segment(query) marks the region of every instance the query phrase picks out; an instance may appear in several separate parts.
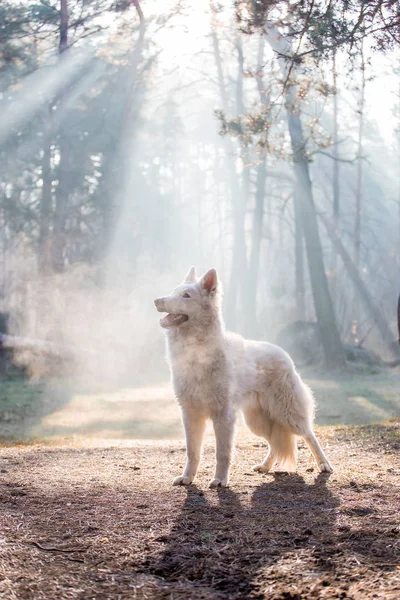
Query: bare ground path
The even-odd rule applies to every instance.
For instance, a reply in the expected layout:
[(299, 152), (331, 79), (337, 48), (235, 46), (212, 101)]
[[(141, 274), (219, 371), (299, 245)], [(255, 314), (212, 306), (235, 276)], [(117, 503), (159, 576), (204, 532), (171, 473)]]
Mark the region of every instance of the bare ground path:
[(212, 439), (207, 444), (200, 475), (196, 484), (186, 489), (171, 486), (171, 479), (179, 473), (184, 461), (183, 442), (80, 441), (61, 446), (53, 445), (3, 446), (0, 450), (0, 597), (6, 599), (159, 599), (232, 599), (261, 598), (291, 600), (314, 598), (400, 599), (400, 425), (398, 421), (376, 426), (324, 428), (317, 431), (335, 467), (332, 477), (318, 476), (308, 450), (301, 447), (299, 471), (296, 475), (262, 475), (251, 472), (251, 465), (259, 461), (264, 452), (262, 444), (254, 438), (241, 433), (230, 489), (217, 491), (206, 488), (214, 464)]
[[(182, 439), (183, 433), (179, 408), (174, 398), (171, 385), (168, 381), (139, 387), (99, 387), (69, 378), (57, 378), (35, 382), (17, 376), (0, 379), (0, 439), (29, 440), (57, 440), (68, 437), (76, 439)], [(400, 416), (400, 400), (399, 371), (383, 369), (373, 374), (349, 373), (345, 376), (329, 378), (325, 374), (314, 369), (302, 373), (314, 391), (317, 402), (316, 420), (319, 425), (351, 425), (372, 423)]]

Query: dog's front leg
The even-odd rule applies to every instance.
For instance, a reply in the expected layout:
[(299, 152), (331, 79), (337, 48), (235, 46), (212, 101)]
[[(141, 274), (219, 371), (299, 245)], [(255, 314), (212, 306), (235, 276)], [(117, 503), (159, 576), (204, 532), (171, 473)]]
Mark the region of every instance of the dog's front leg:
[(214, 478), (210, 481), (209, 488), (223, 487), (227, 487), (229, 482), (229, 471), (232, 458), (234, 436), (235, 416), (234, 412), (226, 411), (213, 416), (213, 423), (216, 440), (216, 469)]
[(187, 485), (191, 484), (197, 472), (200, 460), (202, 444), (206, 423), (206, 419), (201, 415), (192, 410), (182, 409), (182, 417), (185, 431), (187, 454), (187, 460), (185, 468), (181, 476), (175, 478), (172, 485)]

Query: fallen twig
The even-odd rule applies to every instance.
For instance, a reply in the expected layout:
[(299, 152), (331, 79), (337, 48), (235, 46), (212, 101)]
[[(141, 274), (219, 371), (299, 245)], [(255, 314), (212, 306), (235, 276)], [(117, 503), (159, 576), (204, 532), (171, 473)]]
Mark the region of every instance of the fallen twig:
[(69, 549), (53, 547), (46, 547), (35, 541), (31, 541), (33, 542), (29, 542), (39, 549), (43, 551), (52, 552), (73, 553), (76, 552), (85, 552), (88, 548), (89, 547), (79, 548), (75, 548)]

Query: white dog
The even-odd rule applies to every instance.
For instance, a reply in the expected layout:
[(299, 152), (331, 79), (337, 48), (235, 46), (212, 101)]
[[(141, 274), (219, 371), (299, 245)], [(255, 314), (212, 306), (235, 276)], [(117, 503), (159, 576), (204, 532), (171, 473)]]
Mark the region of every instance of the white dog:
[(253, 467), (255, 471), (268, 472), (278, 461), (280, 469), (295, 470), (297, 455), (297, 436), (302, 436), (310, 448), (321, 471), (331, 473), (332, 468), (313, 432), (314, 402), (312, 393), (299, 376), (290, 357), (280, 348), (272, 344), (247, 340), (236, 334), (226, 332), (221, 312), (221, 293), (216, 270), (210, 269), (198, 280), (193, 266), (183, 282), (170, 295), (154, 300), (157, 311), (169, 313), (159, 321), (161, 326), (167, 330), (167, 357), (171, 372), (174, 391), (181, 408), (187, 447), (187, 461), (183, 474), (174, 480), (174, 485), (187, 485), (192, 483), (199, 466), (203, 436), (207, 419), (212, 419), (216, 438), (216, 471), (209, 487), (228, 486), (233, 446), (235, 415), (238, 410), (242, 411), (247, 425), (257, 435), (267, 439), (270, 450), (262, 463)]

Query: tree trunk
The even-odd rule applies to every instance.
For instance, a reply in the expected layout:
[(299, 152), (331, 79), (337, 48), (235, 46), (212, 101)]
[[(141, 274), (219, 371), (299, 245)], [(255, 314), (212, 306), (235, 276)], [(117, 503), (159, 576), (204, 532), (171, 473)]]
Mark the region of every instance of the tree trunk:
[(60, 55), (67, 50), (68, 46), (68, 27), (69, 17), (68, 4), (68, 0), (60, 0), (60, 28), (59, 51)]
[(53, 267), (55, 271), (62, 271), (65, 265), (65, 261), (66, 227), (67, 208), (69, 192), (69, 182), (68, 169), (67, 165), (70, 160), (69, 145), (66, 136), (65, 125), (61, 125), (59, 129), (59, 142), (58, 146), (59, 152), (58, 177), (58, 184), (56, 196), (56, 204), (54, 214), (54, 221), (53, 230), (54, 244), (52, 250), (53, 254), (52, 258), (53, 262)]
[[(359, 115), (357, 149), (357, 175), (355, 201), (354, 241), (354, 264), (360, 274), (360, 259), (361, 237), (361, 225), (363, 166), (363, 161), (362, 157), (363, 147), (364, 115), (365, 93), (365, 66), (363, 42), (361, 42), (361, 86), (358, 113)], [(351, 335), (355, 343), (358, 343), (359, 335), (360, 308), (359, 299), (356, 293), (353, 303), (353, 321)]]
[(246, 334), (252, 337), (256, 336), (258, 331), (257, 314), (257, 287), (259, 274), (260, 252), (262, 239), (265, 187), (267, 175), (267, 168), (266, 157), (264, 157), (261, 163), (257, 168), (255, 207), (253, 216), (252, 235), (252, 242), (248, 272), (246, 288)]
[(397, 137), (397, 148), (398, 156), (397, 154), (398, 168), (398, 179), (397, 183), (398, 187), (397, 193), (398, 215), (398, 243), (400, 248), (400, 64), (396, 72), (398, 79), (398, 90), (397, 94), (398, 98), (397, 107), (397, 124), (396, 131)]
[(336, 58), (334, 54), (333, 61), (333, 85), (334, 89), (333, 102), (333, 148), (332, 152), (333, 160), (333, 208), (334, 224), (337, 229), (339, 226), (340, 204), (340, 188), (339, 167), (340, 169), (338, 146), (338, 90), (337, 81)]
[(300, 321), (306, 321), (305, 308), (305, 291), (304, 268), (303, 229), (302, 231), (301, 209), (300, 202), (296, 191), (294, 191), (294, 202), (295, 224), (295, 274), (296, 296), (296, 319)]
[[(333, 63), (332, 67), (333, 73), (333, 86), (334, 90), (333, 97), (333, 146), (332, 150), (333, 164), (332, 184), (333, 198), (333, 220), (336, 230), (339, 231), (340, 205), (340, 167), (338, 145), (338, 91), (337, 80), (336, 55), (334, 52), (333, 57)], [(334, 302), (336, 297), (337, 275), (337, 254), (334, 245), (332, 248), (332, 266), (331, 291)]]
[(138, 68), (143, 52), (144, 43), (146, 28), (146, 22), (139, 0), (131, 0), (132, 4), (135, 8), (139, 18), (139, 37), (132, 54), (130, 63), (129, 76), (129, 83), (127, 97), (124, 109), (123, 128), (124, 128), (122, 132), (125, 140), (129, 140), (130, 136), (133, 132), (134, 125), (136, 121), (138, 114), (136, 103), (136, 93), (138, 85)]
[(344, 368), (346, 363), (343, 349), (341, 343), (325, 270), (310, 177), (301, 120), (296, 107), (297, 98), (295, 91), (295, 85), (290, 84), (290, 69), (289, 64), (285, 57), (292, 55), (291, 46), (280, 34), (273, 24), (267, 24), (265, 28), (266, 39), (274, 51), (278, 53), (278, 58), (284, 79), (287, 115), (293, 155), (295, 175), (297, 182), (302, 226), (304, 234), (312, 289), (315, 307), (326, 363), (329, 368)]
[[(227, 299), (225, 306), (227, 323), (229, 327), (235, 328), (237, 324), (237, 310), (239, 298), (239, 290), (240, 282), (244, 283), (246, 279), (247, 265), (246, 248), (244, 228), (244, 221), (246, 208), (243, 196), (243, 188), (240, 184), (234, 160), (235, 148), (229, 138), (225, 138), (224, 143), (231, 196), (233, 216), (233, 245), (231, 270), (228, 287)], [(218, 38), (216, 31), (215, 17), (216, 13), (212, 2), (209, 2), (213, 18), (211, 35), (213, 44), (213, 50), (217, 73), (221, 104), (225, 114), (228, 115), (229, 110), (228, 97), (225, 84)], [(243, 66), (241, 62), (242, 55), (239, 48), (239, 68), (236, 99), (239, 113), (239, 106), (243, 110), (243, 101), (241, 93), (241, 88), (243, 76)]]
[(397, 357), (400, 356), (400, 350), (397, 345), (394, 335), (385, 317), (379, 307), (375, 302), (366, 285), (362, 279), (355, 263), (347, 251), (334, 228), (324, 214), (320, 213), (319, 217), (324, 225), (328, 234), (335, 246), (336, 250), (340, 256), (361, 302), (363, 302), (365, 309), (370, 316), (377, 327), (381, 337), (387, 349)]
[[(238, 319), (236, 313), (238, 305), (244, 315), (247, 309), (246, 304), (247, 297), (244, 291), (244, 285), (247, 280), (247, 253), (245, 237), (245, 225), (246, 207), (250, 184), (249, 181), (249, 170), (246, 150), (241, 147), (242, 173), (242, 179), (241, 186), (238, 185), (235, 166), (233, 165), (232, 169), (235, 173), (236, 177), (236, 189), (233, 199), (234, 233), (233, 244), (233, 253), (231, 271), (228, 290), (228, 301), (227, 306), (235, 316), (235, 325), (238, 326)], [(236, 84), (236, 110), (237, 114), (244, 114), (245, 110), (243, 98), (243, 77), (244, 59), (241, 39), (238, 36), (236, 45), (238, 54), (238, 70)], [(241, 326), (246, 323), (240, 323)], [(229, 159), (232, 161), (233, 157)]]
[(358, 270), (360, 267), (360, 253), (361, 237), (360, 233), (361, 227), (361, 214), (362, 192), (363, 168), (363, 161), (362, 157), (363, 147), (364, 111), (365, 97), (365, 65), (363, 43), (361, 46), (361, 87), (358, 114), (359, 113), (358, 135), (357, 150), (357, 178), (355, 202), (355, 214), (354, 237), (354, 263)]
[(398, 298), (397, 313), (397, 319), (398, 337), (398, 342), (400, 345), (400, 294)]
[[(144, 89), (141, 83), (141, 75), (138, 71), (142, 61), (146, 30), (146, 21), (139, 0), (130, 0), (136, 11), (139, 21), (139, 35), (131, 54), (127, 71), (126, 83), (125, 100), (118, 124), (118, 135), (116, 135), (107, 155), (105, 163), (105, 188), (103, 196), (103, 239), (101, 239), (98, 254), (102, 257), (105, 264), (105, 277), (109, 277), (114, 270), (113, 263), (116, 256), (115, 251), (115, 232), (124, 210), (125, 197), (127, 193), (134, 195), (136, 167), (135, 158), (139, 114), (144, 101)], [(142, 72), (151, 67), (152, 57), (142, 69)]]
[[(257, 291), (259, 275), (260, 254), (263, 230), (264, 208), (265, 190), (267, 175), (267, 158), (264, 152), (261, 161), (257, 166), (256, 175), (255, 207), (253, 215), (252, 234), (252, 242), (250, 256), (246, 289), (246, 334), (252, 337), (256, 337), (258, 332), (257, 311)], [(263, 61), (265, 44), (263, 38), (260, 38), (257, 61), (257, 85), (260, 96), (261, 105), (266, 108), (269, 104), (269, 96), (265, 87), (261, 76)]]
[[(65, 244), (65, 236), (66, 218), (69, 190), (69, 169), (68, 165), (70, 161), (69, 144), (67, 138), (66, 126), (65, 121), (59, 121), (58, 136), (59, 161), (58, 166), (58, 184), (56, 196), (56, 204), (54, 214), (53, 237), (52, 257), (54, 270), (59, 271), (63, 271), (65, 260), (64, 254)], [(69, 19), (68, 0), (61, 0), (60, 15), (59, 59), (61, 64), (59, 68), (63, 68), (63, 59), (68, 47), (68, 28)], [(66, 91), (64, 87), (57, 100), (57, 106), (59, 111), (61, 111)]]
[[(51, 102), (42, 118), (42, 136), (43, 141), (41, 165), (42, 190), (39, 208), (39, 236), (38, 259), (38, 270), (40, 275), (48, 273), (51, 268), (51, 233), (52, 211), (52, 181), (51, 146), (53, 122), (53, 105)], [(35, 36), (34, 41), (34, 55), (35, 67), (38, 68), (37, 55), (37, 41)]]
[(52, 213), (52, 180), (51, 157), (51, 148), (49, 136), (44, 136), (43, 153), (41, 164), (42, 188), (42, 193), (40, 202), (39, 244), (39, 272), (45, 274), (50, 269), (50, 253), (51, 247), (50, 228)]

